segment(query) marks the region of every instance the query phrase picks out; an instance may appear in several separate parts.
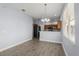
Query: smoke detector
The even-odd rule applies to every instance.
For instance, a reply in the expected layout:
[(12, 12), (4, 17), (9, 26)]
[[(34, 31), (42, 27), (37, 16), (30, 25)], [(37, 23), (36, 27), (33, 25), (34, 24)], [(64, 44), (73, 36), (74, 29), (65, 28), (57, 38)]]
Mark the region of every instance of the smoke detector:
[(20, 9), (24, 12), (27, 10), (24, 9)]

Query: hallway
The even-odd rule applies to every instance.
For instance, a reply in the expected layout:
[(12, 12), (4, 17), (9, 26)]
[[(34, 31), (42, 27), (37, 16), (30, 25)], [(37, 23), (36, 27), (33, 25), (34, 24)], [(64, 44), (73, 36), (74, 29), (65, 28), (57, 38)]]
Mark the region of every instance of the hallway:
[(63, 49), (61, 45), (62, 44), (54, 43), (47, 42), (41, 41), (39, 41), (36, 39), (32, 40), (31, 40), (17, 46), (6, 50), (7, 51), (0, 52), (0, 55), (3, 56), (65, 56)]

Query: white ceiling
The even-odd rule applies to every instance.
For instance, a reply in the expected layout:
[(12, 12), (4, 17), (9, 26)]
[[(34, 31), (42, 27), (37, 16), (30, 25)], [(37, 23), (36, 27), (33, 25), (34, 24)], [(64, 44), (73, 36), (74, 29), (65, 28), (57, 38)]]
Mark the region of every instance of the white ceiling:
[[(2, 5), (14, 8), (19, 9), (17, 10), (21, 11), (21, 9), (25, 9), (27, 11), (23, 12), (31, 16), (36, 19), (42, 18), (42, 17), (46, 16), (45, 13), (44, 9), (45, 11), (44, 7), (45, 9), (44, 3), (9, 3), (7, 4), (0, 4), (2, 7)], [(47, 17), (51, 18), (56, 17), (59, 17), (60, 16), (62, 11), (63, 11), (64, 4), (62, 3), (48, 3), (47, 6)], [(55, 15), (56, 15), (57, 16), (55, 16)]]

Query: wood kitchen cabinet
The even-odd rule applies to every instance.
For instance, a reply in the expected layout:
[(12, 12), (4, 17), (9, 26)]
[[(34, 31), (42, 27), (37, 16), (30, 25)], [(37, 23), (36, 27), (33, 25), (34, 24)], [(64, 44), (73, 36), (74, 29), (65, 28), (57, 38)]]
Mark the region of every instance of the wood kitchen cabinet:
[(44, 30), (47, 31), (55, 31), (53, 30), (60, 31), (61, 29), (61, 23), (62, 25), (61, 21), (57, 21), (57, 24), (56, 24), (44, 25)]

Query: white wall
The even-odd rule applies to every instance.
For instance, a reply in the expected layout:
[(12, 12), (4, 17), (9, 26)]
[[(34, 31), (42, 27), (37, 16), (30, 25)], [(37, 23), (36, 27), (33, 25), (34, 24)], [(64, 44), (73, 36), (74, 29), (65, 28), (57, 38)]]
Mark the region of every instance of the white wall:
[(58, 31), (54, 32), (56, 31), (40, 31), (40, 39), (41, 41), (45, 41), (57, 43), (62, 43), (61, 36), (61, 32), (56, 32)]
[(12, 8), (6, 7), (0, 7), (0, 50), (4, 48), (8, 48), (6, 47), (17, 44), (20, 42), (27, 40), (27, 41), (32, 39), (32, 32), (33, 28), (32, 27), (33, 21), (31, 17), (26, 15), (21, 12), (20, 12), (17, 10)]
[[(76, 20), (75, 25), (75, 42), (74, 44), (71, 40), (73, 39), (70, 39), (63, 35), (63, 45), (66, 55), (71, 56), (79, 56), (79, 4), (74, 4), (73, 8), (74, 6), (74, 11), (75, 17), (74, 15), (75, 19), (75, 22)], [(70, 6), (70, 8), (71, 8), (71, 7)], [(70, 12), (70, 11), (69, 10), (69, 12)], [(62, 16), (63, 16), (63, 15), (62, 14)], [(64, 28), (63, 29), (64, 31)]]

